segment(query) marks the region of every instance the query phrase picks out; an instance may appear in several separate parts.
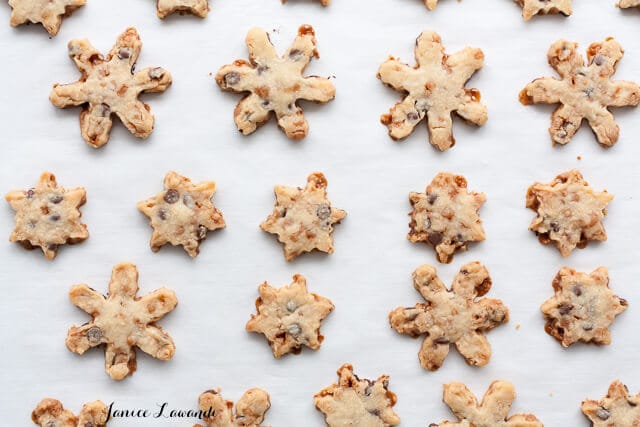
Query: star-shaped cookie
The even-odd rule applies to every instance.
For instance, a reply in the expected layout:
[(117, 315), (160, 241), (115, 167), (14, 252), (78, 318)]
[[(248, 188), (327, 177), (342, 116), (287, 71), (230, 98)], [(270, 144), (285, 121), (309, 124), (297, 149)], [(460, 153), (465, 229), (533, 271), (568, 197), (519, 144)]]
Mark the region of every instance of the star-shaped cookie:
[(149, 106), (138, 99), (141, 93), (163, 92), (169, 87), (172, 81), (170, 73), (159, 67), (143, 69), (133, 72), (142, 47), (141, 40), (135, 28), (129, 28), (119, 36), (110, 52), (104, 57), (85, 39), (77, 39), (70, 41), (68, 47), (69, 55), (82, 74), (78, 81), (68, 84), (55, 84), (49, 100), (58, 108), (82, 106), (80, 118), (81, 133), (86, 142), (95, 148), (100, 147), (108, 142), (112, 123), (112, 115), (116, 115), (132, 134), (139, 138), (146, 138), (151, 134), (154, 124), (154, 119)]
[(201, 18), (205, 18), (209, 11), (208, 0), (157, 0), (157, 13), (159, 18), (163, 19), (169, 15), (174, 13), (185, 14), (191, 14)]
[(561, 14), (567, 16), (571, 15), (572, 11), (572, 7), (571, 0), (515, 0), (522, 8), (522, 16), (527, 21), (531, 19), (534, 15)]
[(455, 382), (444, 385), (443, 400), (449, 407), (458, 420), (457, 422), (445, 421), (438, 424), (429, 424), (433, 427), (465, 427), (469, 426), (478, 427), (543, 427), (543, 423), (539, 421), (533, 414), (517, 414), (509, 416), (510, 409), (516, 396), (514, 386), (506, 381), (494, 381), (483, 397), (482, 402), (478, 403), (475, 396), (464, 384)]
[(40, 23), (50, 35), (55, 36), (58, 32), (62, 22), (62, 18), (70, 15), (74, 11), (85, 4), (87, 0), (9, 0), (9, 5), (12, 9), (10, 23), (13, 27), (27, 23)]
[(297, 101), (301, 99), (324, 104), (335, 97), (335, 88), (328, 78), (313, 76), (306, 77), (302, 74), (313, 57), (319, 58), (314, 31), (310, 25), (303, 25), (298, 29), (298, 34), (289, 50), (280, 58), (270, 41), (268, 33), (259, 28), (252, 28), (245, 39), (249, 52), (249, 61), (237, 60), (231, 64), (221, 67), (215, 78), (217, 83), (223, 90), (247, 94), (237, 105), (234, 111), (234, 120), (239, 131), (245, 135), (251, 134), (261, 125), (268, 121), (273, 111), (277, 117), (278, 125), (290, 139), (302, 139), (308, 134), (308, 124), (304, 117), (302, 108), (297, 105)]
[(606, 397), (599, 401), (585, 399), (581, 405), (581, 410), (592, 423), (592, 427), (634, 427), (640, 425), (640, 393), (633, 396), (629, 396), (627, 387), (616, 379), (609, 387)]
[(165, 288), (161, 288), (142, 297), (137, 297), (138, 287), (138, 271), (134, 264), (122, 263), (114, 266), (109, 286), (109, 293), (106, 297), (84, 284), (73, 286), (69, 294), (71, 303), (88, 313), (93, 319), (79, 327), (74, 325), (69, 329), (66, 341), (67, 348), (74, 353), (83, 354), (91, 348), (105, 344), (105, 369), (112, 379), (121, 380), (136, 371), (136, 346), (151, 356), (163, 360), (168, 360), (173, 357), (175, 350), (174, 341), (154, 323), (174, 309), (178, 302), (174, 292)]
[(216, 190), (215, 182), (210, 181), (193, 184), (189, 178), (180, 175), (173, 171), (169, 171), (164, 178), (164, 190), (149, 199), (139, 202), (137, 208), (149, 218), (153, 231), (150, 244), (152, 251), (157, 252), (164, 245), (168, 243), (178, 246), (183, 246), (184, 250), (192, 257), (198, 256), (200, 242), (206, 238), (207, 232), (225, 227), (225, 222), (221, 213), (213, 204), (211, 200)]
[(301, 254), (315, 250), (327, 253), (333, 253), (333, 225), (339, 223), (346, 215), (345, 211), (332, 207), (327, 197), (326, 189), (328, 184), (324, 175), (319, 172), (314, 172), (307, 179), (307, 184), (305, 188), (286, 187), (279, 185), (275, 187), (276, 202), (273, 213), (260, 225), (261, 229), (272, 234), (276, 234), (283, 245), (285, 260), (291, 261)]
[(538, 213), (529, 226), (529, 230), (534, 231), (538, 237), (539, 241), (544, 244), (555, 243), (563, 257), (568, 257), (574, 248), (585, 248), (589, 241), (605, 241), (607, 236), (602, 222), (606, 213), (606, 206), (614, 197), (605, 190), (597, 194), (583, 178), (579, 170), (571, 170), (557, 176), (551, 183), (545, 184), (537, 182), (529, 187), (526, 198), (526, 207)]
[(288, 353), (299, 354), (303, 345), (315, 350), (319, 349), (324, 338), (320, 333), (321, 322), (334, 308), (333, 303), (328, 299), (307, 291), (306, 280), (301, 274), (295, 274), (291, 284), (277, 289), (271, 286), (266, 282), (262, 283), (259, 288), (260, 297), (256, 301), (257, 315), (252, 315), (246, 326), (247, 331), (260, 333), (265, 335), (271, 347), (275, 358), (279, 358)]
[(383, 83), (398, 91), (406, 94), (403, 100), (392, 107), (389, 113), (381, 116), (381, 122), (388, 127), (390, 137), (395, 140), (400, 140), (410, 135), (418, 124), (426, 117), (430, 143), (441, 151), (447, 150), (455, 144), (452, 127), (452, 116), (454, 112), (467, 123), (482, 126), (487, 120), (487, 109), (480, 101), (480, 92), (476, 89), (468, 89), (464, 86), (474, 73), (482, 67), (484, 58), (482, 50), (468, 47), (452, 55), (446, 54), (439, 35), (433, 32), (423, 32), (416, 41), (415, 50), (416, 65), (412, 67), (391, 57), (380, 66), (377, 76)]
[(36, 187), (25, 191), (19, 190), (10, 192), (4, 197), (16, 213), (15, 218), (15, 227), (9, 239), (12, 242), (17, 242), (28, 249), (40, 248), (47, 259), (51, 260), (57, 256), (58, 245), (80, 243), (89, 237), (87, 226), (81, 222), (81, 216), (80, 207), (86, 202), (86, 192), (84, 188), (80, 187), (68, 190), (62, 187), (58, 187), (55, 176), (51, 173), (45, 172), (41, 176)]
[(62, 403), (56, 399), (46, 398), (38, 403), (31, 416), (34, 423), (42, 427), (105, 427), (108, 420), (108, 408), (102, 401), (96, 401), (84, 404), (78, 416), (75, 415), (69, 410), (64, 409)]
[(549, 65), (555, 69), (562, 79), (548, 77), (535, 79), (520, 92), (520, 102), (525, 105), (534, 103), (560, 104), (553, 113), (549, 130), (553, 144), (567, 144), (580, 127), (583, 120), (587, 120), (599, 143), (605, 147), (610, 147), (619, 140), (619, 127), (608, 107), (637, 106), (640, 101), (640, 86), (632, 82), (611, 80), (622, 57), (624, 52), (620, 44), (610, 37), (601, 42), (591, 44), (587, 50), (587, 66), (577, 50), (577, 44), (561, 39), (552, 44), (548, 52)]
[(628, 8), (639, 7), (640, 9), (640, 0), (620, 0), (618, 4), (618, 7), (623, 8)]
[(611, 341), (609, 327), (613, 322), (616, 316), (626, 310), (628, 305), (627, 301), (613, 294), (609, 286), (609, 277), (607, 268), (601, 267), (588, 274), (576, 271), (567, 267), (562, 267), (553, 281), (554, 296), (549, 299), (540, 307), (546, 320), (545, 331), (559, 341), (563, 347), (567, 347), (579, 341), (586, 342), (592, 342), (598, 345), (608, 345)]
[(353, 373), (353, 367), (349, 364), (344, 364), (337, 371), (339, 381), (322, 390), (314, 396), (314, 403), (317, 409), (323, 413), (328, 427), (358, 426), (372, 426), (383, 427), (394, 426), (400, 424), (400, 419), (393, 409), (397, 399), (395, 394), (388, 389), (390, 377), (383, 375), (376, 380), (361, 379)]
[(265, 391), (258, 388), (253, 388), (246, 391), (238, 401), (235, 406), (235, 413), (233, 410), (233, 402), (224, 400), (217, 390), (209, 390), (201, 394), (199, 398), (199, 407), (203, 414), (203, 421), (206, 425), (196, 424), (193, 427), (260, 427), (264, 419), (266, 413), (270, 407), (270, 395)]
[(409, 335), (415, 338), (425, 335), (419, 354), (420, 365), (427, 370), (434, 371), (440, 368), (449, 352), (452, 343), (469, 364), (475, 366), (484, 366), (490, 361), (491, 347), (484, 333), (508, 321), (509, 315), (508, 309), (501, 300), (484, 298), (478, 299), (491, 289), (491, 280), (487, 269), (477, 261), (462, 266), (455, 278), (450, 291), (441, 282), (434, 267), (427, 265), (420, 266), (413, 273), (414, 287), (422, 296), (427, 303), (418, 303), (413, 307), (399, 307), (390, 312), (389, 319), (392, 328), (399, 333)]
[(463, 251), (468, 249), (468, 243), (482, 241), (486, 238), (478, 212), (486, 199), (484, 193), (468, 192), (467, 187), (467, 181), (463, 176), (440, 172), (434, 178), (423, 193), (411, 192), (409, 196), (409, 200), (413, 209), (409, 214), (411, 219), (409, 225), (410, 230), (407, 237), (413, 243), (424, 242), (433, 246), (436, 252), (438, 261), (442, 263), (450, 263), (456, 251)]

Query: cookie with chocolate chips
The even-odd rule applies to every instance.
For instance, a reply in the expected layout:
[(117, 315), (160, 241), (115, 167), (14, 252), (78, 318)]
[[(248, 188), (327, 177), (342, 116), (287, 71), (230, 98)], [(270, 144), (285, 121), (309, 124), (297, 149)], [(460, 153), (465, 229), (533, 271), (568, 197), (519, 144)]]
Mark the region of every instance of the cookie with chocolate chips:
[(11, 14), (10, 23), (13, 27), (27, 23), (38, 23), (42, 25), (51, 36), (56, 36), (62, 24), (62, 18), (71, 15), (71, 13), (85, 4), (87, 0), (9, 0), (9, 5), (12, 9)]
[(31, 417), (34, 423), (42, 427), (106, 427), (108, 419), (108, 408), (102, 401), (96, 401), (84, 404), (78, 416), (69, 410), (63, 408), (62, 403), (56, 399), (44, 398), (36, 407), (33, 411)]
[(630, 396), (627, 387), (616, 379), (609, 387), (607, 394), (602, 400), (598, 401), (586, 399), (581, 403), (581, 409), (584, 414), (592, 423), (592, 427), (634, 427), (640, 425), (640, 393)]
[(195, 423), (194, 427), (261, 427), (265, 414), (270, 409), (270, 395), (265, 391), (258, 388), (253, 388), (246, 391), (238, 401), (235, 406), (235, 411), (233, 411), (233, 402), (224, 400), (218, 391), (214, 390), (209, 390), (201, 394), (199, 398), (199, 408), (205, 416), (203, 418), (204, 426)]

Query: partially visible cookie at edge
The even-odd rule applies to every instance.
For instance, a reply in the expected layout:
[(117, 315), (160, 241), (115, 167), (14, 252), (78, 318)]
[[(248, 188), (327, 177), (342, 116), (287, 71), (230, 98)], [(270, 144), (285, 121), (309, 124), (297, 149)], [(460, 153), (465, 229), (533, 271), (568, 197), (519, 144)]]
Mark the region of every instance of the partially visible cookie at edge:
[(617, 5), (618, 7), (623, 9), (636, 7), (640, 8), (640, 0), (620, 0), (618, 4)]
[(51, 36), (57, 35), (61, 26), (63, 17), (71, 16), (72, 12), (84, 5), (87, 0), (9, 0), (9, 5), (12, 9), (10, 23), (13, 27), (27, 23), (38, 23), (42, 25)]
[(572, 15), (572, 4), (571, 0), (515, 0), (522, 8), (522, 17), (527, 21), (536, 15), (559, 14), (566, 16)]
[(64, 409), (62, 403), (56, 399), (46, 398), (38, 403), (31, 416), (33, 422), (42, 427), (105, 427), (108, 420), (108, 407), (100, 400), (84, 404), (78, 416), (68, 409)]
[(186, 14), (190, 14), (201, 18), (205, 18), (210, 10), (208, 0), (157, 0), (157, 14), (159, 18), (163, 19), (169, 15), (176, 13), (183, 15)]
[(589, 399), (585, 399), (580, 406), (583, 413), (591, 422), (593, 427), (634, 427), (640, 425), (640, 393), (630, 396), (627, 387), (617, 380), (610, 384), (607, 394), (604, 398), (599, 401)]
[(194, 427), (260, 427), (264, 421), (265, 415), (271, 406), (269, 393), (259, 388), (253, 388), (246, 391), (237, 402), (233, 411), (233, 402), (224, 400), (220, 394), (220, 390), (208, 390), (201, 394), (199, 398), (199, 407), (203, 414), (203, 418), (204, 426), (195, 423)]

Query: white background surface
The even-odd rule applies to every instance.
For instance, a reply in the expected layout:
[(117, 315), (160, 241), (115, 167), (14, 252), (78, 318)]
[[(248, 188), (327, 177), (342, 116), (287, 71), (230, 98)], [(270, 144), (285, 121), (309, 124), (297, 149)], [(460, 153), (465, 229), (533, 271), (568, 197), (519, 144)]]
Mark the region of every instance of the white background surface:
[[(520, 89), (533, 78), (555, 74), (545, 61), (549, 44), (561, 37), (579, 42), (582, 54), (589, 43), (614, 35), (627, 52), (616, 73), (619, 79), (640, 81), (640, 14), (616, 9), (612, 1), (575, 1), (573, 17), (537, 17), (526, 24), (512, 1), (442, 0), (435, 11), (428, 12), (420, 0), (337, 0), (327, 9), (312, 1), (214, 0), (208, 19), (174, 16), (164, 22), (156, 18), (153, 0), (93, 0), (64, 21), (59, 35), (51, 40), (40, 26), (9, 28), (9, 6), (0, 4), (0, 52), (2, 58), (0, 191), (33, 187), (42, 171), (53, 171), (63, 186), (86, 186), (89, 200), (82, 210), (92, 236), (82, 245), (62, 247), (56, 260), (48, 263), (39, 251), (28, 252), (6, 241), (0, 245), (2, 299), (0, 314), (2, 425), (28, 426), (31, 411), (42, 397), (56, 397), (76, 413), (85, 401), (100, 399), (119, 408), (156, 408), (156, 402), (168, 402), (171, 408), (196, 409), (198, 395), (206, 389), (222, 387), (224, 398), (236, 401), (246, 389), (257, 386), (268, 390), (273, 404), (265, 423), (277, 426), (323, 426), (323, 417), (313, 407), (313, 394), (336, 380), (335, 370), (344, 362), (354, 363), (356, 373), (369, 379), (389, 373), (402, 425), (418, 426), (453, 418), (441, 399), (442, 383), (462, 380), (479, 396), (495, 378), (514, 382), (518, 394), (513, 410), (535, 413), (547, 426), (588, 426), (578, 407), (583, 397), (602, 398), (612, 380), (619, 378), (634, 392), (640, 390), (640, 373), (636, 370), (640, 319), (636, 235), (640, 225), (640, 202), (638, 198), (640, 112), (625, 108), (614, 112), (622, 131), (617, 147), (602, 150), (585, 125), (568, 146), (552, 148), (547, 130), (552, 107), (522, 107), (516, 98)], [(469, 44), (485, 50), (485, 66), (468, 85), (479, 88), (489, 111), (489, 122), (479, 130), (455, 121), (456, 147), (442, 154), (429, 146), (424, 124), (404, 143), (392, 143), (378, 117), (402, 97), (376, 80), (376, 68), (391, 54), (412, 63), (415, 36), (427, 28), (439, 32), (450, 54)], [(211, 75), (222, 65), (247, 56), (243, 37), (254, 24), (268, 29), (280, 53), (286, 50), (302, 22), (315, 26), (321, 59), (312, 62), (307, 74), (335, 75), (337, 98), (325, 106), (303, 105), (311, 129), (308, 138), (290, 142), (272, 121), (248, 138), (237, 133), (231, 113), (240, 96), (220, 92)], [(66, 52), (67, 41), (84, 36), (105, 53), (126, 26), (137, 26), (144, 44), (138, 67), (163, 66), (173, 74), (174, 85), (164, 94), (144, 96), (156, 117), (156, 129), (147, 141), (138, 141), (117, 122), (108, 145), (96, 151), (83, 142), (78, 126), (79, 109), (57, 110), (47, 99), (53, 82), (74, 82), (79, 74)], [(453, 348), (440, 371), (423, 371), (416, 358), (421, 342), (396, 333), (388, 326), (387, 313), (398, 305), (412, 305), (422, 299), (412, 287), (411, 273), (421, 263), (432, 263), (448, 286), (462, 264), (474, 260), (485, 262), (495, 283), (488, 296), (502, 299), (511, 311), (511, 321), (488, 334), (494, 352), (485, 368), (469, 368)], [(113, 264), (131, 260), (139, 266), (141, 295), (163, 285), (176, 290), (180, 305), (159, 323), (176, 340), (175, 359), (160, 363), (138, 351), (138, 372), (118, 383), (105, 374), (101, 349), (78, 357), (63, 345), (68, 327), (89, 320), (87, 315), (69, 303), (67, 293), (72, 284), (85, 283), (105, 293)], [(527, 186), (578, 166), (592, 186), (615, 194), (605, 225), (610, 239), (562, 258), (554, 247), (543, 247), (526, 227), (534, 214), (523, 207)], [(421, 191), (441, 169), (465, 175), (472, 190), (485, 192), (488, 200), (481, 210), (487, 240), (456, 256), (451, 265), (437, 264), (431, 247), (406, 240), (409, 191)], [(629, 301), (629, 309), (612, 324), (612, 346), (600, 348), (578, 344), (566, 350), (544, 332), (540, 304), (552, 294), (551, 280), (563, 264), (587, 272), (603, 264), (610, 269), (612, 290)], [(136, 202), (159, 192), (165, 172), (173, 169), (196, 180), (216, 180), (219, 189), (213, 201), (223, 211), (228, 228), (211, 234), (194, 261), (179, 248), (166, 247), (154, 255), (147, 244), (152, 231), (145, 217), (136, 210)], [(274, 287), (288, 284), (293, 273), (305, 274), (310, 290), (332, 299), (336, 307), (321, 329), (326, 338), (320, 350), (274, 360), (264, 337), (243, 331), (254, 306), (258, 284), (267, 279)], [(304, 185), (307, 174), (318, 169), (327, 175), (330, 201), (349, 215), (336, 229), (334, 255), (307, 254), (287, 264), (275, 237), (259, 230), (258, 225), (272, 210), (274, 184)], [(186, 426), (196, 420), (116, 420), (108, 425)], [(11, 209), (5, 204), (0, 215), (0, 229), (7, 238), (13, 225)]]

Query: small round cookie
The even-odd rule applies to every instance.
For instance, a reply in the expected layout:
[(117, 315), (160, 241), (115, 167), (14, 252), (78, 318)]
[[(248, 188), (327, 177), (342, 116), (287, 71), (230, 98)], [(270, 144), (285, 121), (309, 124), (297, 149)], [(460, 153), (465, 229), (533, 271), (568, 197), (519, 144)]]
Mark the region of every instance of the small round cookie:
[(270, 407), (270, 395), (265, 391), (258, 388), (253, 388), (246, 391), (238, 401), (235, 406), (235, 413), (233, 410), (233, 402), (224, 400), (217, 390), (208, 390), (201, 394), (199, 398), (199, 407), (203, 414), (203, 421), (206, 425), (196, 424), (193, 427), (260, 427), (264, 419), (266, 413)]
[(627, 387), (616, 379), (609, 387), (606, 397), (599, 401), (585, 399), (581, 405), (581, 409), (584, 414), (592, 423), (592, 427), (634, 427), (640, 425), (640, 393), (630, 396)]
[(108, 419), (108, 408), (102, 401), (96, 401), (84, 404), (78, 416), (75, 416), (71, 411), (64, 409), (61, 402), (55, 399), (44, 398), (36, 407), (33, 411), (31, 417), (34, 423), (42, 427), (106, 427)]
[(10, 21), (11, 26), (16, 26), (28, 23), (40, 23), (52, 37), (57, 35), (62, 23), (62, 18), (69, 16), (77, 9), (86, 4), (86, 0), (9, 0), (9, 5), (12, 9)]

